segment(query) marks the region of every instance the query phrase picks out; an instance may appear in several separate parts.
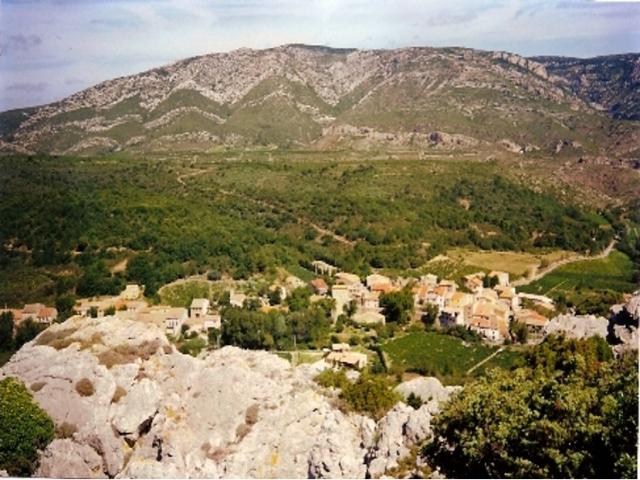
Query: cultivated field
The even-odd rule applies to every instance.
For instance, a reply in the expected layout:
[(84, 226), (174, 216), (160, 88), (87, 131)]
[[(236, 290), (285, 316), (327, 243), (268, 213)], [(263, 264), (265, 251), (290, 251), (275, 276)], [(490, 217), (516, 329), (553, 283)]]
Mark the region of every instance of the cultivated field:
[[(458, 338), (434, 332), (413, 332), (398, 338), (391, 339), (382, 345), (383, 350), (390, 358), (394, 367), (401, 367), (409, 371), (439, 377), (445, 384), (459, 384), (468, 378), (466, 372), (471, 368), (494, 353), (498, 348), (480, 344), (466, 344)], [(510, 367), (518, 354), (511, 354), (504, 351), (497, 355), (472, 374), (477, 375), (487, 368), (494, 366)]]
[(619, 292), (630, 292), (639, 287), (632, 283), (633, 265), (628, 256), (618, 251), (613, 251), (607, 258), (580, 261), (563, 266), (549, 273), (539, 280), (521, 288), (521, 290), (531, 293), (550, 295), (562, 292), (570, 292), (582, 289), (594, 289), (611, 290)]

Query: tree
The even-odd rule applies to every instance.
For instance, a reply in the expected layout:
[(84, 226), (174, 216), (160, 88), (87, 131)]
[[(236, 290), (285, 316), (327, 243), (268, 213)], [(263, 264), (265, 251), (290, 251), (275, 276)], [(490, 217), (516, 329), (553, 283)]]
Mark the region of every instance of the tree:
[(13, 349), (13, 339), (14, 321), (13, 312), (8, 311), (0, 313), (0, 351), (9, 351)]
[(421, 318), (422, 322), (424, 323), (425, 327), (429, 328), (433, 326), (435, 322), (438, 317), (439, 311), (438, 306), (432, 303), (426, 303), (423, 314)]
[(278, 305), (282, 302), (281, 293), (281, 292), (280, 288), (276, 288), (268, 292), (267, 296), (269, 301), (269, 304), (273, 306)]
[(376, 419), (382, 418), (400, 399), (399, 394), (392, 389), (390, 384), (383, 376), (368, 375), (364, 373), (352, 384), (345, 385), (342, 391), (341, 396), (354, 411), (369, 415)]
[(39, 333), (43, 331), (46, 327), (45, 325), (34, 322), (31, 318), (27, 318), (27, 319), (21, 322), (17, 328), (14, 342), (16, 349), (20, 349), (24, 344), (30, 341), (36, 337)]
[(293, 290), (286, 300), (288, 306), (290, 311), (294, 312), (303, 310), (309, 307), (309, 299), (312, 293), (308, 287), (300, 287)]
[(349, 319), (356, 313), (357, 309), (357, 304), (355, 300), (350, 300), (344, 307), (344, 312)]
[(62, 295), (57, 297), (55, 302), (56, 308), (61, 319), (65, 319), (69, 317), (73, 313), (73, 309), (75, 306), (75, 300), (74, 296), (70, 295)]
[(35, 467), (39, 450), (43, 449), (54, 439), (54, 424), (50, 417), (34, 402), (30, 393), (24, 385), (16, 379), (9, 377), (0, 382), (0, 470), (6, 470), (10, 476), (31, 476)]
[(527, 343), (528, 335), (528, 329), (525, 323), (514, 321), (511, 325), (511, 331), (512, 335), (514, 335), (517, 342), (523, 344)]
[(467, 386), (448, 403), (432, 424), (434, 429), (434, 440), (422, 451), (432, 465), (438, 466), (446, 476), (485, 478), (497, 477), (592, 478), (636, 477), (636, 451), (638, 420), (638, 374), (637, 357), (613, 360), (598, 340), (566, 340), (560, 337), (551, 337), (525, 357), (526, 365), (511, 371), (495, 369)]
[(400, 291), (381, 294), (380, 303), (387, 322), (396, 322), (401, 325), (409, 322), (413, 311), (414, 301), (411, 291), (407, 288)]

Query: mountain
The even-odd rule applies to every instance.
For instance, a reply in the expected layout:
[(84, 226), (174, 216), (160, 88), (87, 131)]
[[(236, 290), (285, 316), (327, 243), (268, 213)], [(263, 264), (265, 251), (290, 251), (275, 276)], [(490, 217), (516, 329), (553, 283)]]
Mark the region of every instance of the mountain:
[(640, 54), (623, 54), (597, 57), (588, 59), (557, 57), (536, 57), (532, 58), (546, 67), (548, 72), (566, 80), (571, 91), (593, 105), (607, 111), (614, 118), (634, 120), (640, 120)]
[[(243, 147), (261, 145), (330, 149), (335, 148), (433, 148), (449, 150), (489, 150), (576, 155), (636, 155), (637, 125), (620, 125), (590, 103), (601, 97), (588, 88), (574, 88), (568, 66), (560, 68), (561, 60), (546, 59), (538, 61), (503, 52), (490, 52), (461, 48), (405, 48), (393, 50), (359, 50), (300, 45), (287, 45), (264, 50), (245, 49), (196, 57), (134, 75), (107, 81), (71, 96), (59, 102), (32, 109), (6, 112), (0, 116), (1, 150), (59, 153), (91, 153), (116, 150), (204, 149), (222, 145)], [(607, 86), (607, 91), (617, 89), (614, 81), (594, 84)], [(619, 76), (629, 76), (621, 66)]]

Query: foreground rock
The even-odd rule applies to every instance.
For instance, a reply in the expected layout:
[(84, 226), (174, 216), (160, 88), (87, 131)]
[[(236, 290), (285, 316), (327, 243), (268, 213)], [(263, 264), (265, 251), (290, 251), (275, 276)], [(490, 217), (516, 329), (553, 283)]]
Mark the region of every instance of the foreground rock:
[(45, 477), (159, 477), (209, 477), (359, 478), (382, 475), (408, 453), (412, 447), (431, 435), (430, 418), (437, 412), (444, 393), (417, 410), (400, 403), (377, 424), (371, 419), (337, 410), (331, 397), (313, 382), (309, 367), (297, 369), (275, 355), (226, 347), (197, 359), (175, 352), (160, 329), (150, 325), (116, 318), (96, 319), (73, 318), (62, 324), (54, 325), (20, 350), (0, 371), (0, 377), (13, 376), (20, 378), (33, 392), (35, 400), (55, 419), (58, 437), (43, 453), (37, 475)]

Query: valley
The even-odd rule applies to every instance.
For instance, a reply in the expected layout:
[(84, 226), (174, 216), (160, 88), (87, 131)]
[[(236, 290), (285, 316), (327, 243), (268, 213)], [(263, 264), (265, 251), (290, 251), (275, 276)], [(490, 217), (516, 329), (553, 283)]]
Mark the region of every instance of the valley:
[(0, 474), (57, 477), (356, 478), (637, 477), (637, 355), (640, 306), (640, 134), (638, 92), (639, 53), (591, 58), (535, 57), (466, 48), (343, 49), (291, 44), (262, 50), (242, 49), (199, 56), (104, 82), (51, 104), (0, 113), (0, 404), (0, 446), (10, 445), (6, 457), (0, 448)]

